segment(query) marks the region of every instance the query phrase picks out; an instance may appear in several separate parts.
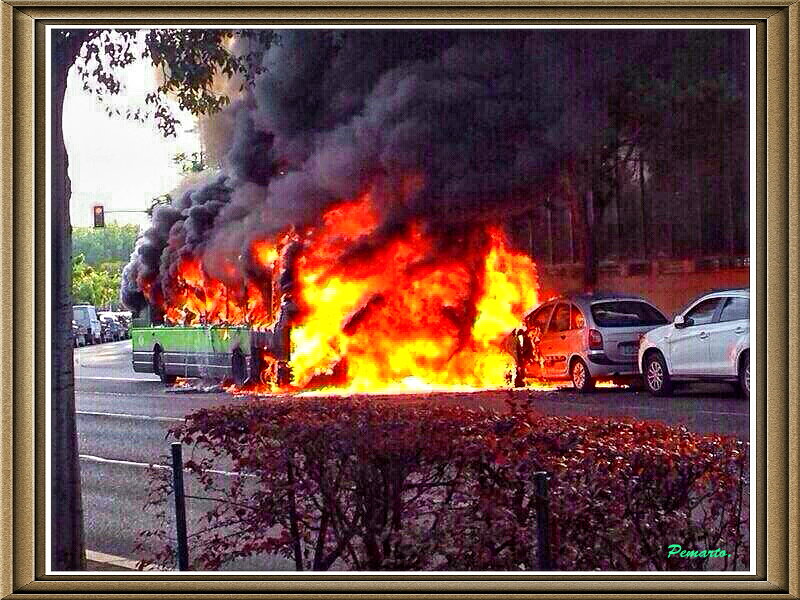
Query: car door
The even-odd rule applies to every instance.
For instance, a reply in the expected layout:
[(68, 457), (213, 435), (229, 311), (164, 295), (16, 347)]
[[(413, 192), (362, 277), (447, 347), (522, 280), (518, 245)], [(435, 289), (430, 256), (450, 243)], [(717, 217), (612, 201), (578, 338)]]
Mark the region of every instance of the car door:
[(536, 378), (541, 378), (545, 376), (545, 372), (543, 366), (541, 341), (546, 333), (551, 314), (555, 304), (551, 302), (540, 307), (525, 319), (526, 333), (531, 345), (530, 356), (526, 356), (525, 374), (529, 377)]
[(561, 338), (563, 346), (563, 352), (566, 359), (563, 365), (564, 369), (563, 376), (569, 377), (569, 361), (571, 356), (585, 351), (586, 343), (585, 339), (586, 319), (581, 310), (576, 305), (570, 304), (570, 318), (569, 329), (565, 332), (561, 332)]
[(544, 375), (549, 378), (561, 378), (566, 374), (567, 346), (567, 333), (570, 328), (570, 303), (560, 302), (556, 307), (550, 320), (549, 326), (542, 338), (541, 345), (544, 362)]
[(670, 337), (670, 355), (671, 371), (673, 375), (694, 375), (706, 373), (709, 367), (710, 353), (708, 342), (710, 336), (708, 331), (722, 298), (715, 297), (702, 300), (689, 309), (684, 315), (686, 326), (681, 328), (673, 327), (673, 331)]
[(740, 340), (745, 336), (749, 335), (749, 297), (733, 295), (725, 298), (718, 317), (713, 324), (708, 327), (709, 338), (708, 345), (710, 354), (708, 375), (724, 377), (732, 377), (738, 375), (736, 360)]

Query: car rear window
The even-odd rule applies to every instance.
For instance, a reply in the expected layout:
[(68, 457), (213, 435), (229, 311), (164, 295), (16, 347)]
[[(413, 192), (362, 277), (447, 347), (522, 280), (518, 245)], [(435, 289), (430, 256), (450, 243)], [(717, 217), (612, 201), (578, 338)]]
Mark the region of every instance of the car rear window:
[(591, 307), (592, 316), (596, 324), (601, 327), (622, 327), (653, 326), (662, 325), (668, 322), (665, 316), (653, 306), (643, 301), (627, 300), (620, 300), (594, 303)]

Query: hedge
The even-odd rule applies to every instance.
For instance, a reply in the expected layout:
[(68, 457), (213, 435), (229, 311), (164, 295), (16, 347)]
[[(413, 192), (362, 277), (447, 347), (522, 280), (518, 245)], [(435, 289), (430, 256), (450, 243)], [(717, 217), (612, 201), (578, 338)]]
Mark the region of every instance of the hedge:
[[(392, 402), (356, 397), (348, 399), (325, 398), (256, 400), (245, 405), (199, 410), (169, 432), (171, 437), (194, 448), (185, 467), (195, 475), (212, 506), (198, 523), (190, 523), (191, 554), (196, 569), (219, 569), (234, 558), (277, 554), (291, 560), (296, 570), (536, 570), (536, 518), (532, 473), (549, 472), (550, 545), (554, 569), (567, 571), (730, 570), (749, 568), (749, 444), (729, 437), (691, 433), (684, 428), (631, 419), (543, 416), (527, 406), (514, 406), (508, 415), (426, 403)], [(159, 514), (159, 525), (140, 534), (141, 564), (174, 565), (169, 510), (171, 489), (168, 471), (153, 470), (148, 507)], [(240, 477), (221, 476), (213, 470), (222, 461)]]

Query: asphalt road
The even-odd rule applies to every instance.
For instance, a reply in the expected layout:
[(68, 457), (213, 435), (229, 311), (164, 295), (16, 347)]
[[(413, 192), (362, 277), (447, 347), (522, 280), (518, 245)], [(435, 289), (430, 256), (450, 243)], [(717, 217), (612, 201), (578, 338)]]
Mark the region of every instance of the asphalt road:
[[(140, 558), (133, 552), (137, 533), (155, 524), (154, 517), (143, 510), (147, 496), (147, 475), (149, 464), (169, 464), (170, 440), (165, 439), (168, 428), (196, 409), (226, 404), (247, 402), (247, 398), (220, 393), (191, 392), (168, 390), (154, 376), (132, 372), (130, 340), (75, 349), (76, 404), (84, 504), (86, 542), (89, 550), (134, 559)], [(750, 439), (750, 404), (725, 385), (703, 385), (678, 390), (671, 398), (653, 398), (647, 392), (620, 388), (600, 388), (592, 394), (581, 395), (568, 388), (551, 390), (490, 390), (395, 396), (397, 401), (412, 402), (431, 401), (453, 403), (505, 412), (510, 397), (518, 401), (530, 396), (533, 406), (545, 414), (564, 415), (624, 416), (683, 425), (696, 432), (712, 432)], [(276, 570), (291, 567), (279, 558), (267, 557), (233, 565), (232, 570)], [(207, 504), (194, 499), (187, 506), (189, 525), (207, 509)], [(187, 479), (187, 494), (196, 495), (196, 483)], [(191, 449), (184, 449), (184, 458), (190, 454)], [(217, 467), (225, 472), (226, 464)]]

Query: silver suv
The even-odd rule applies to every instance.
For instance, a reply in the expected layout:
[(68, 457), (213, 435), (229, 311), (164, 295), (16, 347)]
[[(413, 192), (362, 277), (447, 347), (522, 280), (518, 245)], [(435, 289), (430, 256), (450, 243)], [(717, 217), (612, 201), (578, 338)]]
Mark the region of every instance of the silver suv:
[(750, 323), (749, 318), (750, 296), (749, 288), (717, 291), (708, 293), (696, 299), (675, 316), (673, 323), (649, 332), (642, 341), (639, 353), (639, 361), (646, 385), (652, 394), (664, 396), (670, 394), (675, 382), (708, 381), (726, 381), (737, 384), (744, 395), (750, 397)]
[(561, 295), (547, 301), (525, 316), (521, 327), (514, 332), (513, 351), (516, 363), (515, 386), (522, 386), (525, 378), (544, 380), (571, 380), (577, 390), (583, 392), (593, 389), (596, 379), (607, 378), (617, 382), (625, 382), (638, 377), (637, 359), (640, 339), (649, 330), (668, 323), (666, 317), (652, 304), (639, 297), (609, 293)]

